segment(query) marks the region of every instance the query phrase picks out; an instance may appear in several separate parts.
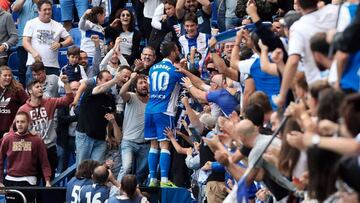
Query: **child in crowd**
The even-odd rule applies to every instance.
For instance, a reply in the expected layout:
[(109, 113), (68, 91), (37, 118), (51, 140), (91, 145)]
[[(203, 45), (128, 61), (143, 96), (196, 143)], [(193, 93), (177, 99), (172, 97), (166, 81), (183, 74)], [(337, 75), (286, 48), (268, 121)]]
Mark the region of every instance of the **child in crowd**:
[(64, 66), (61, 70), (61, 75), (67, 75), (69, 80), (69, 82), (75, 81), (79, 81), (82, 79), (87, 79), (87, 77), (86, 73), (84, 69), (81, 65), (79, 65), (80, 50), (78, 47), (74, 46), (73, 46), (68, 49), (67, 54), (68, 64)]
[[(73, 46), (68, 49), (67, 54), (68, 64), (61, 68), (60, 75), (67, 75), (69, 82), (77, 81), (80, 82), (80, 80), (88, 78), (83, 66), (79, 65), (80, 51), (80, 50), (77, 46)], [(64, 84), (59, 78), (58, 83), (58, 91), (60, 95), (65, 95)]]
[(100, 40), (101, 56), (103, 57), (104, 55), (103, 48), (105, 37), (105, 32), (103, 27), (102, 26), (105, 20), (105, 12), (103, 8), (98, 6), (92, 8), (87, 10), (84, 15), (85, 16), (82, 16), (79, 22), (79, 30), (80, 28), (82, 34), (81, 39), (81, 50), (87, 52), (89, 58), (93, 58), (95, 53), (95, 45), (91, 38), (92, 35), (98, 35)]

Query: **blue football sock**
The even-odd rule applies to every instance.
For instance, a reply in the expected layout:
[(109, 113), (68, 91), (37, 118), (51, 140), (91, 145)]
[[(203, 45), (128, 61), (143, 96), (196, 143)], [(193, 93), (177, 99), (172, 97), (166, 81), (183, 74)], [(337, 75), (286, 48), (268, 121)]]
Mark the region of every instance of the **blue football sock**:
[(159, 160), (159, 150), (154, 148), (150, 148), (148, 156), (148, 162), (150, 177), (152, 179), (156, 179), (157, 177), (157, 168)]
[(170, 155), (170, 151), (166, 149), (161, 149), (160, 158), (160, 164), (161, 178), (164, 179), (162, 178), (167, 178), (168, 176), (170, 165), (171, 160), (169, 159), (171, 159)]

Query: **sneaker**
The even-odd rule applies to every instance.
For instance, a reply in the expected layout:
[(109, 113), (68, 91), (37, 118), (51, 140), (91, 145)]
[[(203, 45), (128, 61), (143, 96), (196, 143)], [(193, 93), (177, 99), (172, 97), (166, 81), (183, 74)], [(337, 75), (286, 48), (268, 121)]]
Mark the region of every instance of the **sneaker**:
[(174, 183), (170, 181), (164, 182), (161, 181), (160, 183), (160, 187), (163, 188), (177, 188), (177, 187)]
[(158, 182), (156, 181), (150, 181), (149, 185), (147, 186), (150, 187), (158, 187)]

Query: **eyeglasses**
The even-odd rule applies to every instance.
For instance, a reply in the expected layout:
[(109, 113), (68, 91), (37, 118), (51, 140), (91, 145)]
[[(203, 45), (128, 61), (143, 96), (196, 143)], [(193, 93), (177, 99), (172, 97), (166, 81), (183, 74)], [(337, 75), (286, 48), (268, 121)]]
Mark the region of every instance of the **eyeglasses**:
[(121, 17), (130, 17), (132, 15), (125, 13), (127, 14), (121, 14)]

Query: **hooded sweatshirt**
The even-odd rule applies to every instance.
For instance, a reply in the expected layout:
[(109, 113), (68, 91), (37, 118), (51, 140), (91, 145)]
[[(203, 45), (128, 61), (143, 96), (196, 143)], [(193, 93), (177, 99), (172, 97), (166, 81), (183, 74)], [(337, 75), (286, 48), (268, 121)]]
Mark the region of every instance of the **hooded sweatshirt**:
[(13, 177), (35, 176), (38, 175), (38, 168), (40, 164), (44, 176), (46, 181), (50, 180), (51, 173), (50, 166), (47, 155), (46, 148), (42, 140), (38, 137), (34, 135), (29, 133), (24, 135), (19, 135), (13, 132), (12, 131), (9, 135), (5, 136), (2, 142), (0, 150), (0, 182), (3, 183), (3, 179), (4, 165), (5, 158), (7, 158), (6, 164), (7, 174)]
[(0, 8), (0, 43), (1, 45), (4, 44), (6, 48), (7, 49), (3, 52), (0, 52), (0, 58), (8, 57), (7, 56), (7, 51), (11, 46), (15, 46), (17, 43), (18, 39), (18, 35), (15, 24), (13, 20), (12, 16), (10, 13), (6, 12)]
[(22, 106), (19, 109), (19, 111), (23, 111), (28, 113), (32, 119), (30, 131), (35, 134), (38, 134), (42, 139), (47, 147), (48, 148), (56, 145), (57, 136), (56, 131), (54, 119), (54, 113), (56, 108), (69, 106), (73, 100), (73, 93), (67, 93), (64, 97), (58, 98), (43, 98), (39, 106), (32, 106), (30, 103), (30, 99)]

